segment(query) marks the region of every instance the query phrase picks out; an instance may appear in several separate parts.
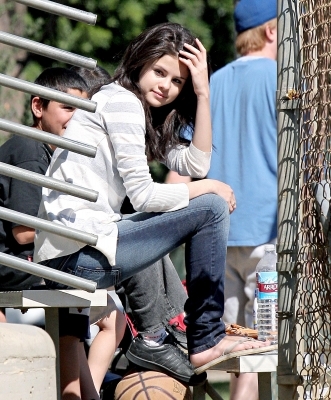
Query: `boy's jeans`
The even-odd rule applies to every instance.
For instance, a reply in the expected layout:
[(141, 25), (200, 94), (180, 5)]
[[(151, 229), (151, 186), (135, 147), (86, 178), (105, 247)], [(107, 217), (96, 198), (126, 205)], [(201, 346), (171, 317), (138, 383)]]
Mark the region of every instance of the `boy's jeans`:
[(178, 315), (184, 312), (184, 305), (187, 299), (187, 293), (169, 256), (167, 255), (149, 267), (129, 278), (116, 287), (116, 291), (120, 298), (135, 327), (139, 333), (143, 333), (154, 332), (162, 328), (167, 327), (169, 321)]

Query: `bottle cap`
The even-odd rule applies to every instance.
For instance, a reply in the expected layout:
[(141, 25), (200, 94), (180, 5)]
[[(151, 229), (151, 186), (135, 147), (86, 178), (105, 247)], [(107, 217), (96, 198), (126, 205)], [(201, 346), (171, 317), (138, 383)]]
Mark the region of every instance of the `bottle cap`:
[(270, 252), (275, 250), (275, 245), (273, 244), (266, 244), (264, 248), (266, 250), (264, 251)]

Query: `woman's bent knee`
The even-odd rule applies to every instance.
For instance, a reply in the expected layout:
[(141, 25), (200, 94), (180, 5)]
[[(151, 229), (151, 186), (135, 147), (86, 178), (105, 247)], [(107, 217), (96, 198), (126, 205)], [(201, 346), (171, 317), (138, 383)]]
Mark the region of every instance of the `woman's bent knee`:
[(218, 195), (210, 193), (211, 194), (207, 194), (200, 196), (200, 200), (208, 210), (214, 214), (215, 216), (219, 216), (223, 218), (228, 218), (230, 214), (229, 211), (229, 206), (225, 199), (221, 197)]

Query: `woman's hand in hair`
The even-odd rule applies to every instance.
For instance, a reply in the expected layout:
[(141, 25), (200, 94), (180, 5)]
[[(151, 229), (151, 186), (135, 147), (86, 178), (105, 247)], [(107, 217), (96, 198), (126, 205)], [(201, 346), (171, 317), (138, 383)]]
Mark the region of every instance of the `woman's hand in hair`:
[(197, 97), (203, 96), (209, 99), (209, 82), (208, 73), (207, 54), (206, 50), (200, 41), (196, 38), (197, 48), (191, 45), (185, 43), (184, 45), (185, 49), (180, 51), (179, 57), (180, 61), (186, 65), (189, 69), (191, 74), (193, 86)]
[(212, 134), (210, 110), (209, 85), (207, 54), (206, 50), (202, 44), (198, 39), (195, 39), (198, 47), (199, 48), (186, 44), (184, 50), (180, 51), (180, 61), (186, 65), (189, 69), (191, 74), (193, 88), (197, 98), (197, 103), (195, 123), (194, 132), (192, 142), (195, 147), (201, 151), (206, 152), (211, 152), (212, 144)]

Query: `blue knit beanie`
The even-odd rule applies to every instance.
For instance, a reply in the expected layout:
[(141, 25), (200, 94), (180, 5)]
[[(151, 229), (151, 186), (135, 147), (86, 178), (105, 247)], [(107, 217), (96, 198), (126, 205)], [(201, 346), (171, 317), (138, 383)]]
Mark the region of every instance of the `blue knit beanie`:
[(236, 31), (240, 33), (246, 30), (259, 26), (268, 21), (277, 17), (277, 0), (241, 0), (236, 4), (234, 12), (234, 16)]

